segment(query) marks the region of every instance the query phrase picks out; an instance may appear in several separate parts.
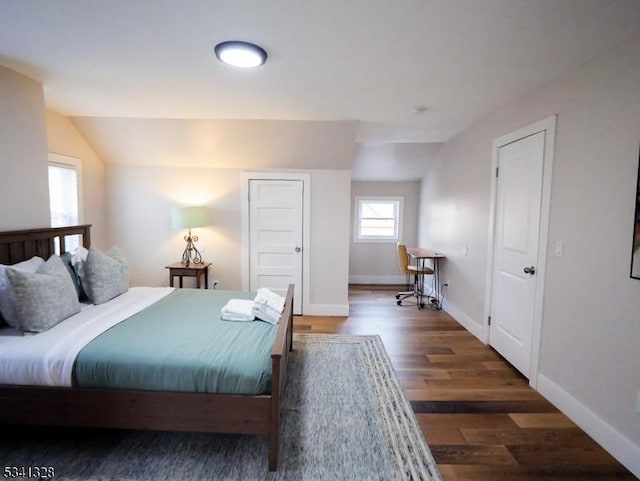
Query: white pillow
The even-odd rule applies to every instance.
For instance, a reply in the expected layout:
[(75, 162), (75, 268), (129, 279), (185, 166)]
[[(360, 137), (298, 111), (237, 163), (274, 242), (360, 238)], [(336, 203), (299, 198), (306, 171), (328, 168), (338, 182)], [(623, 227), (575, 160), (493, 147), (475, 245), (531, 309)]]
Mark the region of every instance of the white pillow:
[(46, 262), (42, 258), (35, 256), (30, 259), (13, 265), (0, 265), (0, 312), (5, 322), (10, 326), (16, 328), (20, 326), (17, 318), (16, 308), (14, 304), (12, 287), (7, 278), (6, 271), (7, 268), (29, 273), (34, 273)]

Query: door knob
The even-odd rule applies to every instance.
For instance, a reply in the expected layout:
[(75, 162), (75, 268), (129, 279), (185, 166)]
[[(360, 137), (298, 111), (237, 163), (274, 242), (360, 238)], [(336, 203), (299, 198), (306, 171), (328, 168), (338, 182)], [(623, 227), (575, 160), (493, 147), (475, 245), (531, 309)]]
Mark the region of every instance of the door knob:
[(300, 247), (296, 247), (295, 250), (296, 254), (297, 253), (301, 252), (301, 248)]
[(530, 266), (532, 267), (526, 267), (523, 269), (526, 274), (534, 275), (536, 271), (536, 270), (534, 266)]

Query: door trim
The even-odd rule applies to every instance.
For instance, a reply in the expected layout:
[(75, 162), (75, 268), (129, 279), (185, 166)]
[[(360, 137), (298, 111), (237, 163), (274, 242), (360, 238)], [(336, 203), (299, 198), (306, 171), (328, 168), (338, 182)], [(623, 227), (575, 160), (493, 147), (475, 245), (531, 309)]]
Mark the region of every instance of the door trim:
[(302, 266), (302, 301), (301, 305), (302, 313), (309, 312), (310, 276), (310, 181), (310, 175), (305, 173), (275, 172), (250, 172), (241, 172), (241, 244), (240, 249), (242, 290), (249, 290), (250, 281), (249, 270), (249, 184), (251, 180), (292, 180), (303, 181), (303, 217)]
[(552, 175), (555, 146), (555, 138), (557, 114), (547, 118), (493, 140), (492, 147), (492, 157), (488, 244), (483, 329), (483, 341), (488, 344), (490, 332), (488, 319), (492, 312), (491, 299), (492, 301), (495, 229), (497, 201), (497, 184), (496, 169), (498, 165), (498, 152), (499, 148), (523, 138), (545, 131), (542, 189), (542, 196), (540, 210), (540, 220), (538, 254), (538, 262), (536, 280), (536, 293), (534, 301), (534, 310), (529, 383), (531, 387), (536, 388), (538, 381), (538, 368), (541, 337), (548, 240), (551, 197)]

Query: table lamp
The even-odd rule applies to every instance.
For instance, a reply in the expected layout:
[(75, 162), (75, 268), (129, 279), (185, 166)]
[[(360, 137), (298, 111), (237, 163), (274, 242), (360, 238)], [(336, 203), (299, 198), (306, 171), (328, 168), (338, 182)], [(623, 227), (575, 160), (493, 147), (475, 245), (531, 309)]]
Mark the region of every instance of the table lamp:
[(192, 207), (180, 207), (172, 209), (172, 226), (177, 229), (187, 228), (189, 233), (183, 237), (187, 243), (182, 255), (181, 263), (187, 266), (191, 263), (200, 264), (203, 262), (201, 253), (199, 252), (194, 243), (198, 241), (198, 236), (191, 233), (191, 228), (203, 227), (209, 225), (209, 217), (207, 207), (201, 206), (196, 206)]

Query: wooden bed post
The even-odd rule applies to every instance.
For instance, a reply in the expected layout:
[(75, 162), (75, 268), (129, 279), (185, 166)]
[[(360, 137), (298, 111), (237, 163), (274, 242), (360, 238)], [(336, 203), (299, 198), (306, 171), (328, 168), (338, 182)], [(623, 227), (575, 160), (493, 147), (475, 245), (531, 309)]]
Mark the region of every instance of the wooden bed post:
[(279, 455), (279, 436), (280, 420), (281, 400), (283, 396), (287, 375), (288, 355), (292, 348), (293, 310), (293, 299), (294, 285), (289, 285), (286, 298), (287, 299), (272, 351), (272, 375), (270, 417), (269, 434), (269, 471), (276, 471), (278, 467)]
[(279, 453), (279, 435), (280, 413), (280, 394), (279, 390), (280, 380), (280, 356), (272, 356), (272, 386), (276, 388), (271, 394), (271, 402), (270, 425), (268, 457), (268, 467), (269, 471), (275, 471), (278, 469)]

